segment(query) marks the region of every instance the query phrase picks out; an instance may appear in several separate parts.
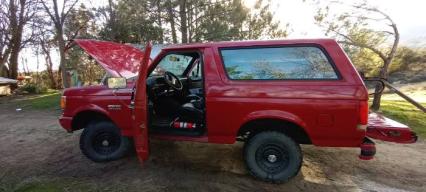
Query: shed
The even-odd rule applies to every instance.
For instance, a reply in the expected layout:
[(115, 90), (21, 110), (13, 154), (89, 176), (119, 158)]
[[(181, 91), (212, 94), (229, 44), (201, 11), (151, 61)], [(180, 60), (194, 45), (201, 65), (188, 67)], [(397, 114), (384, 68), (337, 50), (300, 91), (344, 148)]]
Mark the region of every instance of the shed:
[(16, 85), (18, 81), (17, 80), (1, 77), (0, 78), (0, 96), (10, 95), (11, 93), (11, 85)]

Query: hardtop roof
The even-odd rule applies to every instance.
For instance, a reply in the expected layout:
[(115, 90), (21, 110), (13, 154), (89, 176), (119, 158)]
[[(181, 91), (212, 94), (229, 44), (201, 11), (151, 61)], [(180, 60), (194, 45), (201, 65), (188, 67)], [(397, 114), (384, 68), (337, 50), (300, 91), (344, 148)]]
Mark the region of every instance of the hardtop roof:
[(327, 38), (320, 38), (316, 39), (294, 39), (272, 40), (258, 40), (236, 41), (229, 41), (213, 42), (199, 43), (179, 44), (171, 45), (164, 48), (162, 50), (184, 49), (202, 48), (211, 47), (219, 47), (223, 48), (228, 47), (234, 47), (257, 46), (275, 45), (292, 44), (318, 44), (331, 43), (335, 43), (337, 42), (333, 39)]

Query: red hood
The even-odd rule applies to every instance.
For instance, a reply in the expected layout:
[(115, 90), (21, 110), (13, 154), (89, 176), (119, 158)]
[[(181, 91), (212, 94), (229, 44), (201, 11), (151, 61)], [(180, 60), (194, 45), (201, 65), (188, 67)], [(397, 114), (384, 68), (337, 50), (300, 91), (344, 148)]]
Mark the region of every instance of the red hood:
[(113, 42), (81, 39), (77, 39), (73, 41), (75, 41), (84, 51), (95, 59), (99, 64), (105, 68), (105, 70), (115, 77), (121, 77), (128, 78), (136, 76), (138, 73), (139, 67), (143, 58), (144, 53), (140, 50), (132, 46)]

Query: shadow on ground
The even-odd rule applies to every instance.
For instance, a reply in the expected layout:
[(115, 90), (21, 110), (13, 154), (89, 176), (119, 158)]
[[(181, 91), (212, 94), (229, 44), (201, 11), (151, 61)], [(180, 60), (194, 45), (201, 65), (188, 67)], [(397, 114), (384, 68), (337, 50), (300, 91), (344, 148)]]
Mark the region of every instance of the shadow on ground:
[(426, 173), (425, 165), (426, 161), (426, 144), (422, 141), (413, 145), (400, 145), (384, 143), (378, 143), (378, 154), (376, 160), (370, 161), (361, 161), (357, 159), (358, 149), (350, 149), (321, 148), (310, 146), (303, 146), (304, 161), (301, 173), (288, 183), (279, 185), (266, 183), (253, 179), (245, 170), (242, 154), (242, 144), (226, 145), (151, 140), (151, 158), (141, 167), (135, 155), (131, 154), (124, 159), (108, 163), (94, 163), (84, 157), (81, 153), (78, 146), (80, 131), (70, 134), (61, 129), (56, 121), (60, 111), (34, 110), (24, 109), (18, 113), (13, 107), (3, 105), (0, 109), (0, 155), (0, 191), (121, 191), (361, 191), (421, 191), (425, 189)]

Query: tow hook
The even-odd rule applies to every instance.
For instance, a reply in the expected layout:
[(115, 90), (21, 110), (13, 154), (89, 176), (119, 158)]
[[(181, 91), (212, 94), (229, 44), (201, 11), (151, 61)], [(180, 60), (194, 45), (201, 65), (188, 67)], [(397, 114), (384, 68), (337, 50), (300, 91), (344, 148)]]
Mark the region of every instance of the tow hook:
[(359, 158), (362, 160), (369, 160), (373, 159), (376, 152), (375, 143), (371, 140), (367, 138), (364, 138), (363, 142), (360, 146), (361, 151), (360, 152)]

